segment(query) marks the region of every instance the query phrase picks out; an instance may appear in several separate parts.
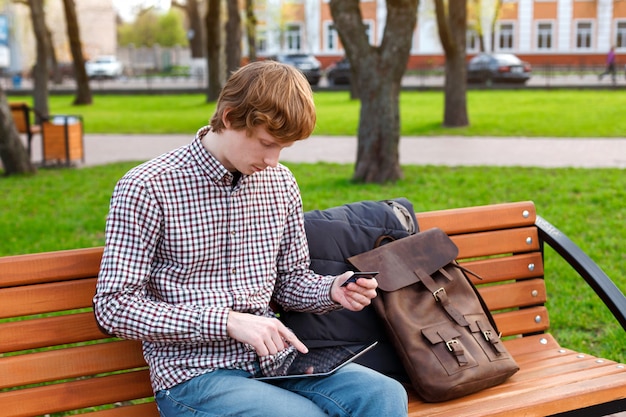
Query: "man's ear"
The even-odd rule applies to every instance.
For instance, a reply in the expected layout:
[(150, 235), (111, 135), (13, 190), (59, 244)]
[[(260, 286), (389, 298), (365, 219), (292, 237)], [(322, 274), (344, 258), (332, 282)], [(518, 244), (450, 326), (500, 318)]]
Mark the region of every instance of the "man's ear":
[(229, 129), (231, 125), (228, 115), (231, 109), (230, 108), (226, 108), (223, 112), (222, 117), (222, 122), (225, 128)]

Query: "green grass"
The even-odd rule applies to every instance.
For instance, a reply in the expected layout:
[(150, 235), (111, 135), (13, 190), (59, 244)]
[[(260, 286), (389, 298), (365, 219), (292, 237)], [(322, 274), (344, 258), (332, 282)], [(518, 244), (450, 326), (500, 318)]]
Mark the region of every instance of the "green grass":
[[(355, 184), (350, 181), (352, 165), (320, 164), (288, 164), (298, 179), (302, 192), (305, 210), (322, 209), (354, 201), (405, 197), (412, 201), (417, 212), (438, 209), (524, 200), (535, 200), (539, 213), (572, 239), (613, 279), (622, 291), (626, 291), (626, 208), (626, 174), (620, 169), (551, 169), (529, 168), (404, 166), (405, 179), (391, 185)], [(121, 163), (80, 169), (41, 169), (36, 176), (0, 177), (0, 256), (101, 245), (109, 198), (115, 183), (135, 163)], [(626, 333), (581, 278), (556, 255), (548, 249), (546, 263), (549, 305), (552, 331), (565, 346), (626, 363)]]
[[(623, 110), (626, 103), (626, 90), (556, 90), (520, 90), (500, 91), (470, 90), (467, 95), (470, 127), (452, 129), (441, 127), (443, 115), (443, 93), (434, 91), (428, 92), (404, 91), (401, 95), (401, 136), (461, 135), (473, 136), (624, 137), (626, 130), (626, 120), (623, 116)], [(50, 111), (54, 114), (80, 114), (84, 117), (85, 132), (90, 133), (187, 133), (192, 134), (201, 126), (207, 123), (215, 108), (214, 104), (206, 104), (204, 94), (116, 96), (95, 94), (92, 106), (72, 106), (73, 95), (50, 96)], [(356, 136), (360, 105), (359, 101), (349, 100), (349, 92), (315, 92), (315, 98), (318, 115), (318, 122), (314, 135), (341, 135)], [(23, 97), (17, 98), (9, 97), (10, 101), (24, 101)]]

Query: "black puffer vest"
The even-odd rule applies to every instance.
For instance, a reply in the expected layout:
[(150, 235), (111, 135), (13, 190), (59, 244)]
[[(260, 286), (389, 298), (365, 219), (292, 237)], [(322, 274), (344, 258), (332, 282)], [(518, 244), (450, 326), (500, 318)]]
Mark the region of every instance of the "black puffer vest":
[[(347, 262), (347, 258), (372, 249), (381, 235), (388, 235), (395, 239), (403, 238), (417, 231), (417, 223), (412, 205), (405, 197), (392, 200), (359, 202), (328, 209), (305, 212), (305, 226), (311, 257), (311, 269), (322, 275), (337, 275), (354, 268)], [(312, 347), (361, 343), (378, 340), (379, 344), (371, 351), (362, 356), (357, 362), (399, 380), (406, 381), (406, 376), (397, 356), (374, 309), (370, 306), (359, 312), (340, 310), (322, 315), (309, 313), (283, 312), (281, 318), (307, 346)]]

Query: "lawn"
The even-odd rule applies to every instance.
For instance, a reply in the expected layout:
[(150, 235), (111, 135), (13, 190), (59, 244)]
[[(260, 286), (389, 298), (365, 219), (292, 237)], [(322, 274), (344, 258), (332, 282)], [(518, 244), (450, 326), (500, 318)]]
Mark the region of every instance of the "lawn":
[[(454, 129), (441, 127), (443, 115), (443, 93), (435, 91), (424, 92), (412, 91), (402, 91), (400, 100), (401, 118), (401, 136), (414, 136), (460, 135), (467, 136), (624, 137), (626, 130), (626, 120), (623, 116), (626, 90), (519, 90), (501, 91), (469, 90), (467, 97), (470, 126)], [(78, 114), (83, 115), (86, 133), (195, 133), (197, 128), (207, 123), (214, 110), (214, 104), (207, 104), (203, 94), (117, 96), (96, 94), (92, 106), (72, 106), (73, 95), (50, 96), (50, 110), (52, 114)], [(318, 123), (314, 134), (356, 136), (360, 106), (359, 101), (350, 100), (348, 92), (315, 92), (315, 98), (318, 115)], [(21, 101), (25, 99), (9, 97), (10, 101)]]
[[(626, 211), (623, 204), (626, 199), (626, 176), (621, 169), (568, 169), (408, 166), (404, 167), (405, 178), (392, 185), (353, 184), (350, 180), (353, 167), (349, 165), (323, 164), (288, 164), (300, 182), (305, 210), (322, 209), (355, 201), (405, 197), (413, 202), (416, 211), (420, 211), (513, 201), (534, 200), (539, 213), (571, 238), (613, 278), (622, 291), (626, 291)], [(103, 245), (103, 233), (110, 195), (115, 183), (134, 163), (121, 163), (78, 169), (42, 169), (36, 176), (0, 177), (0, 235), (0, 256), (99, 245)], [(548, 250), (546, 263), (552, 331), (566, 346), (626, 363), (626, 334), (595, 295), (558, 256)]]

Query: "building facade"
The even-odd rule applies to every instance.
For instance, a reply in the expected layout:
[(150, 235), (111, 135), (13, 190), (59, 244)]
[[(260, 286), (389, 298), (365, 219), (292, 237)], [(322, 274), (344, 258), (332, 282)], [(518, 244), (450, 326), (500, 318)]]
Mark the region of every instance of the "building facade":
[[(615, 46), (617, 54), (626, 52), (626, 0), (504, 0), (497, 6), (494, 0), (480, 3), (480, 12), (473, 10), (469, 13), (473, 20), (468, 23), (467, 50), (468, 56), (479, 52), (478, 33), (471, 28), (480, 20), (486, 50), (514, 53), (534, 64), (571, 65), (602, 65), (611, 46)], [(345, 53), (334, 27), (328, 0), (267, 0), (258, 2), (257, 14), (259, 18), (258, 34), (259, 40), (258, 51), (261, 56), (282, 52), (306, 52), (315, 54), (325, 65), (338, 59)], [(438, 36), (433, 0), (422, 0), (417, 11), (418, 23), (414, 33), (409, 67), (419, 68), (442, 65), (443, 53)], [(382, 40), (386, 16), (386, 0), (361, 0), (361, 12), (371, 44), (376, 45)], [(494, 20), (494, 10), (499, 10)], [(470, 3), (469, 8), (478, 7)]]

